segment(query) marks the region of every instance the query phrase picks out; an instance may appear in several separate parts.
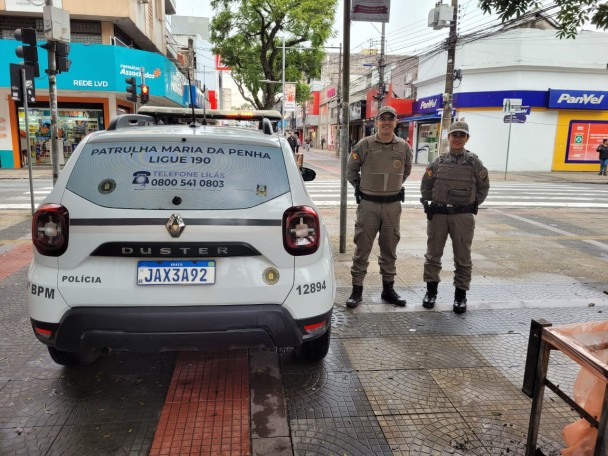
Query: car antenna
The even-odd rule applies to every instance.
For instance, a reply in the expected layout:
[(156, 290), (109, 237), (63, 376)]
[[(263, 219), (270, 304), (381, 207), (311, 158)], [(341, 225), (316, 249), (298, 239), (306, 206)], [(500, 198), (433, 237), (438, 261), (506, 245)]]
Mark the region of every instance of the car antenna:
[[(190, 127), (195, 128), (197, 127), (196, 120), (195, 110), (193, 96), (192, 91), (193, 93), (193, 88), (191, 84), (190, 72), (188, 68), (187, 74), (188, 80), (189, 96), (190, 104), (192, 111), (192, 120), (190, 124)], [(206, 125), (206, 120), (205, 118), (203, 124)]]

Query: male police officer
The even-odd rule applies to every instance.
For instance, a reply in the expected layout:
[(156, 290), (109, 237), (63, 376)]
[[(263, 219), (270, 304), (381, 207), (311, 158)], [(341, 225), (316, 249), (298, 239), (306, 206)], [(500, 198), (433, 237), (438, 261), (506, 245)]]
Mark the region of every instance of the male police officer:
[(401, 203), (404, 199), (403, 183), (410, 174), (412, 166), (412, 151), (407, 142), (394, 134), (397, 121), (396, 110), (388, 105), (379, 109), (377, 117), (377, 133), (362, 139), (353, 147), (348, 160), (347, 180), (354, 186), (358, 205), (355, 227), (354, 242), (356, 246), (351, 269), (353, 290), (346, 303), (349, 308), (356, 308), (362, 300), (363, 283), (367, 272), (368, 261), (377, 233), (380, 252), (378, 262), (383, 282), (382, 300), (401, 307), (406, 305), (406, 301), (399, 296), (393, 288), (396, 271), (396, 250), (400, 237), (400, 229)]
[(437, 157), (427, 168), (421, 182), (421, 199), (427, 215), (427, 250), (425, 257), (423, 280), (427, 283), (427, 291), (423, 299), (423, 307), (430, 309), (435, 305), (441, 268), (441, 260), (448, 233), (451, 238), (455, 265), (454, 283), (455, 293), (453, 311), (457, 313), (466, 313), (466, 292), (470, 286), (472, 268), (471, 249), (475, 225), (474, 215), (478, 207), (485, 199), (489, 190), (488, 172), (479, 158), (464, 148), (469, 138), (469, 129), (467, 123), (457, 120), (450, 127), (448, 137), (450, 151)]

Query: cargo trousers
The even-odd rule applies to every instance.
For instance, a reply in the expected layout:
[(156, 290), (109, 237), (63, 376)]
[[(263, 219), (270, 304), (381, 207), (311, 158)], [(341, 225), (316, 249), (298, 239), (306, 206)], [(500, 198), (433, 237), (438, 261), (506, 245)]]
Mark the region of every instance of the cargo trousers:
[(442, 267), (441, 261), (448, 235), (451, 239), (455, 266), (454, 281), (454, 286), (464, 290), (469, 290), (470, 286), (472, 270), (471, 250), (475, 226), (475, 216), (471, 213), (463, 213), (461, 214), (433, 214), (432, 219), (427, 221), (427, 250), (425, 257), (423, 280), (427, 282), (440, 282), (440, 274)]
[(400, 219), (402, 211), (401, 200), (388, 203), (384, 203), (362, 200), (357, 208), (354, 237), (355, 249), (351, 270), (352, 280), (352, 285), (362, 286), (366, 275), (369, 262), (369, 257), (376, 237), (379, 233), (378, 243), (380, 251), (378, 262), (383, 281), (393, 282), (396, 274), (396, 252), (400, 237)]

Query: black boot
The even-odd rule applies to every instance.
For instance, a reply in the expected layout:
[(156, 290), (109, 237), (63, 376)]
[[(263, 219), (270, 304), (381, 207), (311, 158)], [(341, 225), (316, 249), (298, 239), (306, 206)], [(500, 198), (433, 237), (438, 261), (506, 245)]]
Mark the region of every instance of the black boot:
[(360, 304), (362, 300), (362, 296), (363, 286), (361, 286), (353, 285), (352, 293), (346, 302), (346, 306), (349, 308), (355, 308)]
[(437, 296), (438, 290), (438, 282), (427, 282), (427, 291), (423, 299), (422, 304), (424, 308), (430, 309), (434, 308)]
[(466, 290), (455, 287), (455, 295), (453, 307), (453, 311), (460, 314), (466, 312), (467, 307)]
[(400, 297), (395, 291), (393, 287), (394, 282), (389, 282), (383, 281), (383, 290), (381, 294), (381, 298), (385, 301), (392, 304), (396, 305), (403, 308), (406, 304), (406, 300)]

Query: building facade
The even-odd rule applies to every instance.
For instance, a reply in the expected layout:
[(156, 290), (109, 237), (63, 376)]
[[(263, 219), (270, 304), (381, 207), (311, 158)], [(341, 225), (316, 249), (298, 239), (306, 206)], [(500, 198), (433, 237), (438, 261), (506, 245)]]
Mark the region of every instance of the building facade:
[[(107, 0), (103, 2), (85, 2), (78, 0), (54, 0), (53, 5), (70, 13), (70, 70), (56, 76), (58, 111), (58, 132), (63, 151), (60, 160), (67, 159), (80, 140), (90, 132), (106, 128), (114, 115), (136, 111), (135, 104), (127, 100), (125, 77), (135, 77), (138, 85), (144, 82), (150, 89), (150, 103), (163, 106), (184, 106), (187, 78), (178, 64), (177, 56), (167, 43), (175, 41), (170, 38), (170, 15), (175, 14), (175, 0)], [(50, 116), (47, 69), (48, 55), (41, 45), (46, 43), (43, 26), (42, 8), (19, 0), (0, 0), (0, 53), (5, 56), (5, 70), (0, 72), (0, 167), (11, 168), (26, 166), (27, 158), (26, 135), (29, 135), (32, 164), (50, 164)], [(9, 64), (21, 62), (14, 50), (20, 43), (14, 39), (14, 30), (19, 28), (33, 28), (37, 31), (40, 77), (35, 79), (36, 101), (29, 105), (29, 125), (25, 126), (25, 118), (22, 104), (13, 100), (10, 90)]]
[[(488, 38), (456, 46), (455, 68), (461, 71), (462, 79), (454, 84), (453, 117), (469, 122), (471, 137), (466, 147), (479, 155), (490, 170), (501, 171), (598, 171), (597, 145), (608, 136), (608, 73), (605, 68), (608, 61), (608, 33), (583, 31), (574, 39), (558, 39), (554, 30), (518, 28)], [(426, 76), (416, 82), (418, 98), (414, 107), (415, 116), (411, 119), (415, 150), (421, 159), (430, 148), (430, 158), (439, 133), (438, 125), (442, 108), (447, 54), (445, 53), (434, 59), (427, 59), (420, 65), (420, 73)]]

